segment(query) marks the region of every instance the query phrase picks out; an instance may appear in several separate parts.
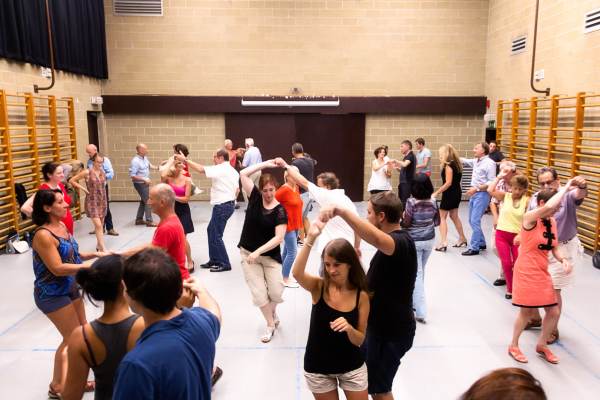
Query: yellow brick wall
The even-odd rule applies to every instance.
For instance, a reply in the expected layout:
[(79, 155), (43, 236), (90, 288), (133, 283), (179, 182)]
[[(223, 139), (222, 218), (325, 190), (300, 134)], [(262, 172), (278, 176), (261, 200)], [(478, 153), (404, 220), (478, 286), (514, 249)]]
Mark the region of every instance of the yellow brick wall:
[(395, 0), (226, 0), (164, 0), (164, 17), (117, 17), (112, 14), (112, 0), (105, 1), (110, 79), (103, 88), (105, 94), (272, 95), (288, 95), (293, 87), (299, 87), (302, 95), (484, 95), (485, 50), (488, 10), (488, 0)]
[[(573, 95), (581, 91), (589, 91), (600, 92), (600, 80), (598, 76), (600, 69), (600, 31), (585, 34), (583, 28), (584, 14), (600, 8), (600, 0), (556, 0), (540, 2), (536, 62), (536, 70), (545, 69), (545, 79), (535, 84), (538, 89), (551, 88), (551, 94), (566, 94)], [(490, 0), (485, 81), (485, 94), (491, 99), (493, 113), (498, 99), (527, 98), (534, 96), (543, 96), (532, 91), (529, 84), (530, 76), (535, 8), (535, 1), (509, 0)], [(525, 52), (510, 56), (511, 40), (526, 33), (528, 42)]]
[[(403, 140), (410, 140), (413, 144), (413, 150), (417, 151), (414, 140), (419, 137), (424, 138), (426, 145), (432, 152), (432, 179), (435, 189), (441, 185), (438, 149), (442, 144), (451, 143), (463, 157), (472, 157), (472, 149), (476, 143), (481, 142), (484, 138), (485, 127), (482, 117), (477, 115), (420, 116), (402, 115), (372, 115), (366, 117), (365, 138), (365, 149), (364, 198), (367, 199), (369, 195), (366, 189), (371, 173), (371, 163), (374, 158), (373, 150), (382, 145), (387, 145), (389, 149), (388, 156), (395, 159), (402, 159), (400, 145)], [(392, 187), (397, 191), (399, 175), (397, 171), (392, 174)]]
[[(87, 111), (96, 111), (101, 110), (90, 105), (90, 96), (101, 96), (101, 81), (93, 78), (84, 77), (69, 73), (57, 71), (55, 86), (51, 90), (40, 92), (39, 95), (53, 95), (57, 97), (74, 97), (77, 135), (77, 151), (80, 158), (87, 158), (85, 151), (85, 146), (88, 142)], [(0, 58), (0, 88), (12, 93), (33, 93), (33, 83), (42, 86), (47, 86), (51, 81), (41, 77), (41, 68), (30, 64), (19, 63)]]
[[(124, 116), (111, 115), (104, 118), (104, 133), (107, 143), (107, 153), (111, 160), (116, 174), (110, 188), (110, 195), (112, 200), (140, 200), (133, 187), (128, 171), (131, 159), (136, 155), (135, 149), (136, 143), (145, 143), (149, 149), (148, 157), (153, 164), (158, 165), (161, 160), (165, 160), (173, 153), (172, 146), (177, 143), (184, 143), (189, 149), (191, 159), (202, 164), (212, 165), (213, 161), (212, 155), (216, 149), (222, 147), (225, 136), (225, 125), (223, 115), (202, 115), (184, 116), (162, 115), (146, 115)], [(192, 171), (192, 175), (196, 184), (203, 189), (204, 193), (193, 198), (197, 200), (209, 200), (210, 181), (201, 174)], [(159, 173), (154, 171), (151, 178), (156, 183), (160, 181)]]

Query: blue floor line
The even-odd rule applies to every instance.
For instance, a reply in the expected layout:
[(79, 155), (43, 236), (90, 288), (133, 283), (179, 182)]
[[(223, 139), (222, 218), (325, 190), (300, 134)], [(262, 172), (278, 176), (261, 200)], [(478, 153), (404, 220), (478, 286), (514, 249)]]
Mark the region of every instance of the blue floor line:
[(21, 318), (4, 330), (0, 332), (0, 337), (4, 335), (14, 329), (21, 323), (26, 320), (34, 314), (37, 310), (37, 308), (34, 308), (29, 312)]

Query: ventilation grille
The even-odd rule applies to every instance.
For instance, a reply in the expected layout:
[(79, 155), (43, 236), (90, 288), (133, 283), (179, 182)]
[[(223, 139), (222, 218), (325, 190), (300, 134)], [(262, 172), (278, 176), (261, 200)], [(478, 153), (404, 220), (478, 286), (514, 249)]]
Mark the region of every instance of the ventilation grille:
[(584, 32), (587, 33), (595, 31), (600, 30), (600, 9), (598, 9), (593, 11), (586, 14), (585, 17), (584, 28)]
[(113, 0), (113, 11), (114, 15), (123, 16), (163, 16), (163, 0)]
[(522, 36), (512, 40), (511, 51), (512, 55), (521, 53), (525, 51), (526, 45), (526, 41), (527, 37), (526, 36)]

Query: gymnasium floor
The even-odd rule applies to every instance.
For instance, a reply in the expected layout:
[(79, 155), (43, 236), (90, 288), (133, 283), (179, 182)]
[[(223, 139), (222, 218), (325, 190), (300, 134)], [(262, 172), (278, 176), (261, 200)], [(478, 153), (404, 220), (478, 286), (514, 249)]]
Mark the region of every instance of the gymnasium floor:
[[(433, 252), (427, 266), (426, 289), (429, 308), (428, 325), (418, 325), (414, 347), (403, 359), (393, 389), (397, 399), (455, 399), (484, 373), (495, 368), (517, 366), (506, 354), (516, 310), (504, 297), (503, 289), (491, 285), (498, 272), (498, 260), (491, 251), (475, 257), (462, 257), (456, 248), (445, 254)], [(310, 317), (310, 296), (303, 289), (286, 289), (284, 304), (278, 309), (282, 322), (271, 344), (261, 344), (258, 339), (265, 326), (258, 310), (253, 307), (239, 267), (239, 254), (236, 249), (244, 217), (243, 204), (228, 223), (225, 240), (234, 268), (232, 272), (217, 274), (198, 269), (195, 275), (203, 280), (222, 308), (224, 320), (217, 350), (217, 362), (225, 373), (213, 392), (214, 399), (312, 399), (302, 376), (303, 357)], [(51, 374), (53, 353), (60, 340), (58, 332), (35, 306), (32, 297), (31, 253), (20, 255), (0, 255), (2, 286), (0, 297), (0, 399), (44, 399)], [(550, 365), (535, 356), (534, 347), (538, 331), (524, 332), (520, 346), (531, 361), (524, 366), (541, 381), (550, 399), (597, 399), (600, 392), (600, 321), (598, 310), (598, 292), (600, 288), (600, 272), (592, 267), (591, 258), (586, 255), (576, 266), (577, 283), (564, 293), (565, 308), (560, 327), (561, 341), (552, 347), (561, 360), (559, 366)], [(108, 249), (119, 250), (150, 241), (154, 229), (132, 225), (137, 203), (111, 203), (111, 210), (119, 237), (106, 237)], [(210, 217), (210, 205), (204, 201), (192, 204), (196, 232), (189, 237), (197, 265), (207, 260), (206, 226)], [(95, 245), (95, 238), (88, 233), (92, 224), (85, 218), (76, 224), (76, 236), (82, 249), (91, 250)], [(363, 243), (363, 259), (367, 266), (374, 249)], [(87, 303), (88, 320), (98, 315), (98, 310)], [(461, 204), (461, 216), (467, 230), (467, 204)], [(313, 250), (310, 261), (312, 273), (316, 271), (317, 256)], [(486, 215), (483, 230), (490, 233), (490, 219)], [(451, 226), (450, 244), (457, 239)], [(359, 203), (360, 212), (365, 215), (365, 203)]]

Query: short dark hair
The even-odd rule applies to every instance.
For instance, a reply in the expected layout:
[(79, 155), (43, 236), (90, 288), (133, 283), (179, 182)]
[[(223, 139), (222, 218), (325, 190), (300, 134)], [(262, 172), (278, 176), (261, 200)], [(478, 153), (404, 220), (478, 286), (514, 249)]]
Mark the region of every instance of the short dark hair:
[(421, 145), (425, 145), (425, 140), (422, 138), (420, 137), (416, 139), (415, 142)]
[(481, 145), (483, 149), (485, 154), (488, 155), (489, 153), (489, 146), (487, 142), (484, 141), (479, 144)]
[(399, 223), (403, 210), (403, 205), (398, 195), (391, 191), (385, 191), (372, 195), (369, 200), (372, 204), (373, 210), (377, 213), (383, 212), (388, 223)]
[(229, 161), (229, 154), (227, 150), (223, 148), (217, 150), (216, 155), (218, 157), (222, 157), (225, 161)]
[(319, 179), (323, 181), (323, 184), (327, 187), (331, 189), (335, 189), (339, 188), (339, 180), (336, 175), (332, 172), (323, 172), (317, 176), (317, 183)]
[(62, 191), (59, 189), (51, 190), (47, 189), (43, 189), (38, 191), (35, 195), (33, 203), (32, 220), (37, 226), (41, 226), (49, 222), (50, 218), (49, 214), (44, 210), (44, 206), (52, 206), (57, 199), (56, 194), (59, 193), (62, 197)]
[(527, 177), (524, 175), (516, 175), (511, 178), (510, 183), (511, 186), (516, 186), (520, 188), (527, 189), (529, 184)]
[(537, 197), (538, 205), (541, 200), (545, 203), (553, 197), (553, 196), (558, 192), (554, 189), (547, 188), (542, 190), (538, 193)]
[(93, 305), (93, 300), (100, 301), (115, 301), (122, 292), (123, 257), (119, 255), (114, 254), (99, 258), (88, 268), (81, 268), (76, 275), (76, 281), (81, 287)]
[(157, 248), (147, 248), (133, 255), (125, 260), (123, 270), (123, 277), (129, 297), (140, 303), (146, 308), (159, 314), (163, 315), (172, 311), (181, 295), (183, 288), (181, 272), (178, 265), (171, 256), (161, 249)]
[(272, 174), (266, 173), (261, 174), (261, 175), (259, 179), (258, 186), (261, 192), (265, 185), (266, 185), (270, 183), (271, 184), (276, 188), (280, 187), (279, 186), (279, 182)]
[(41, 170), (44, 181), (48, 182), (50, 179), (50, 175), (52, 175), (60, 165), (59, 163), (55, 162), (47, 162), (42, 166)]
[(175, 144), (173, 147), (174, 151), (178, 154), (181, 152), (186, 158), (189, 154), (189, 151), (186, 145), (182, 144)]
[(375, 158), (376, 156), (377, 158), (380, 151), (384, 150), (386, 156), (388, 153), (388, 146), (384, 145), (377, 147), (374, 151)]
[(412, 148), (412, 142), (409, 140), (405, 140), (400, 143), (408, 145), (411, 150)]
[(494, 144), (498, 145), (497, 144), (496, 140), (490, 140), (489, 143), (490, 144), (494, 143)]
[(430, 178), (425, 174), (416, 174), (413, 180), (411, 189), (413, 197), (418, 200), (425, 200), (430, 199), (434, 191), (433, 185)]
[(304, 153), (303, 146), (301, 143), (297, 142), (292, 145), (292, 153), (295, 154), (302, 154)]
[(540, 168), (539, 168), (536, 173), (536, 176), (539, 182), (539, 178), (542, 174), (550, 172), (552, 174), (553, 180), (557, 180), (558, 178), (558, 174), (557, 170), (551, 167), (545, 166)]

